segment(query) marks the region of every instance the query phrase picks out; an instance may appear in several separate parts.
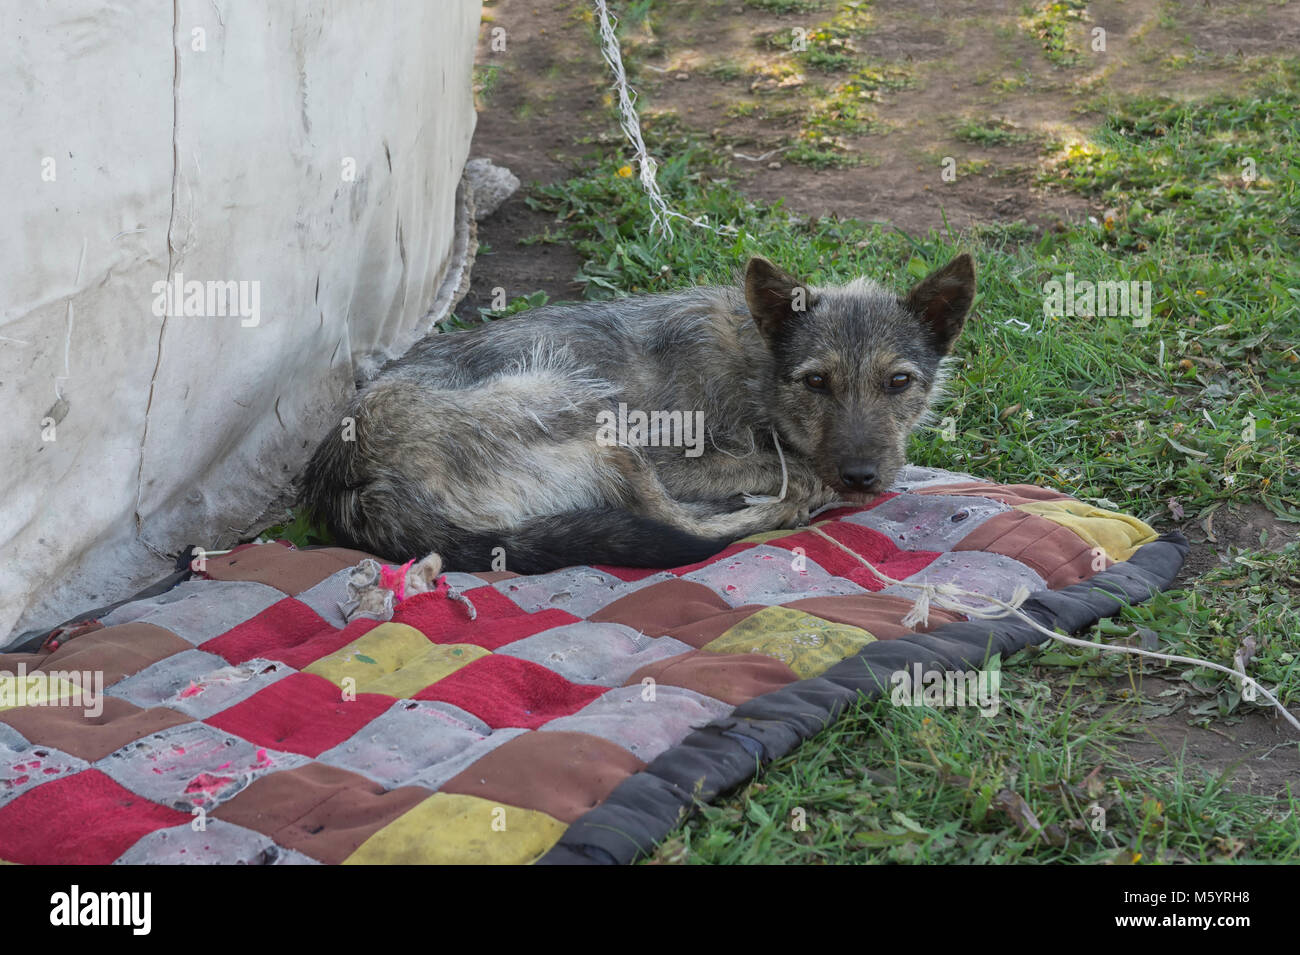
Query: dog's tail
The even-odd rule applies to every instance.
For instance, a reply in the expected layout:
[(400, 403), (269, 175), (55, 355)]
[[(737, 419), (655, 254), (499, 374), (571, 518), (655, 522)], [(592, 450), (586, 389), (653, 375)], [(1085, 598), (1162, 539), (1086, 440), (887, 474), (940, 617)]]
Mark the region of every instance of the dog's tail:
[(586, 509), (529, 520), (519, 526), (498, 531), (469, 530), (452, 525), (440, 516), (441, 507), (426, 490), (370, 458), (353, 442), (332, 433), (317, 449), (300, 478), (300, 499), (314, 520), (325, 525), (338, 543), (398, 562), (438, 552), (448, 570), (474, 572), (500, 567), (521, 574), (545, 573), (567, 566), (601, 564), (613, 566), (672, 568), (702, 561), (725, 548), (732, 540), (696, 535), (662, 521), (616, 507)]
[(518, 527), (497, 533), (461, 532), (443, 547), (442, 554), (449, 568), (471, 571), (487, 570), (494, 566), (522, 574), (536, 574), (576, 565), (604, 565), (643, 568), (674, 568), (702, 561), (724, 549), (733, 541), (696, 535), (657, 519), (618, 508), (593, 508), (533, 519)]
[[(406, 554), (419, 537), (437, 537), (437, 529), (429, 525), (427, 516), (436, 513), (424, 490), (404, 480), (400, 474), (389, 473), (367, 444), (369, 436), (363, 415), (355, 412), (354, 433), (345, 437), (337, 430), (331, 431), (316, 449), (298, 481), (298, 503), (303, 505), (314, 524), (324, 525), (339, 546), (352, 547), (386, 559)], [(435, 548), (430, 547), (416, 555), (413, 547), (409, 556), (424, 556)]]

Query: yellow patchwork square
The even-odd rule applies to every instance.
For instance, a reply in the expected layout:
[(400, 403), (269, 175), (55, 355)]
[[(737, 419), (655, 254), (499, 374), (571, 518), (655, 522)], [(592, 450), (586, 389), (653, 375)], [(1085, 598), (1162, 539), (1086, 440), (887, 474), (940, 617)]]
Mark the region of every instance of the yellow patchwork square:
[(1045, 518), (1070, 529), (1093, 548), (1099, 547), (1115, 562), (1127, 561), (1139, 546), (1157, 539), (1158, 535), (1149, 525), (1134, 517), (1120, 513), (1106, 510), (1075, 500), (1057, 500), (1022, 504), (1017, 506), (1018, 510)]
[(531, 864), (556, 844), (568, 827), (562, 822), (542, 812), (503, 805), (494, 801), (461, 794), (436, 793), (375, 833), (345, 860), (344, 864), (424, 865), (429, 864)]
[(387, 622), (376, 627), (348, 645), (308, 666), (304, 671), (321, 676), (342, 687), (345, 679), (351, 678), (356, 692), (385, 694), (401, 699), (408, 698), (478, 658), (490, 654), (484, 648), (468, 644), (435, 644), (419, 631), (405, 624)]
[[(26, 706), (83, 705), (86, 696), (81, 687), (61, 678), (52, 683), (47, 673), (34, 671), (21, 677), (14, 673), (0, 672), (0, 711)], [(87, 690), (94, 691), (94, 686), (87, 686)]]
[(833, 622), (785, 607), (772, 606), (753, 614), (701, 648), (713, 652), (738, 654), (755, 653), (767, 655), (782, 661), (800, 677), (806, 679), (819, 675), (834, 664), (856, 653), (876, 638), (865, 630)]

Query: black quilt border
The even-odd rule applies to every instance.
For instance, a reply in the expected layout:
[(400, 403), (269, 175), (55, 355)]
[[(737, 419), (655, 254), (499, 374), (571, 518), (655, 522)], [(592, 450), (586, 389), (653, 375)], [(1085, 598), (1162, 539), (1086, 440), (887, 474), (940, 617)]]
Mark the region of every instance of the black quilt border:
[[(618, 785), (602, 803), (572, 823), (561, 838), (536, 864), (629, 864), (650, 853), (683, 822), (698, 800), (708, 802), (754, 777), (758, 768), (784, 756), (835, 721), (861, 697), (872, 700), (888, 689), (891, 674), (919, 663), (925, 671), (979, 668), (994, 652), (1005, 656), (1051, 639), (1016, 618), (951, 622), (930, 631), (871, 643), (817, 677), (802, 680), (742, 703), (729, 716), (707, 723)], [(1140, 603), (1173, 584), (1190, 547), (1185, 537), (1175, 531), (1139, 547), (1128, 560), (1114, 565), (1075, 585), (1032, 593), (1021, 609), (1044, 627), (1074, 634), (1119, 611), (1124, 605)]]

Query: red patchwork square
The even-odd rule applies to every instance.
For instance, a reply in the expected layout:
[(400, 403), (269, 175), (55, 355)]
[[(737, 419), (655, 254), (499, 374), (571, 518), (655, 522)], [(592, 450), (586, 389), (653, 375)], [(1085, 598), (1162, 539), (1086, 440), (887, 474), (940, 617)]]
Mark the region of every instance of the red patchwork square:
[(819, 513), (813, 522), (820, 525), (823, 521), (838, 521), (851, 515), (871, 510), (894, 498), (899, 496), (899, 492), (884, 492), (865, 505), (859, 504), (847, 505)]
[(491, 655), (474, 661), (415, 695), (416, 700), (438, 700), (453, 704), (477, 716), (493, 728), (519, 727), (534, 729), (554, 719), (574, 713), (609, 690), (605, 687), (575, 684), (556, 673), (533, 662), (506, 655)]
[(465, 604), (430, 592), (418, 595), (399, 603), (392, 621), (414, 627), (436, 644), (466, 643), (492, 650), (548, 629), (581, 621), (578, 617), (559, 609), (551, 609), (529, 614), (490, 585), (466, 591), (465, 596), (475, 606), (476, 618), (470, 621)]
[(318, 633), (301, 643), (278, 651), (278, 656), (271, 654), (271, 659), (278, 659), (296, 669), (301, 670), (320, 659), (333, 653), (361, 637), (382, 622), (374, 619), (363, 617), (356, 619), (340, 630), (327, 625)]
[(207, 719), (208, 724), (261, 746), (315, 757), (350, 737), (393, 704), (395, 698), (379, 694), (359, 693), (354, 700), (344, 701), (340, 688), (328, 680), (313, 674), (296, 673), (265, 688), (242, 702)]
[(338, 632), (306, 604), (292, 598), (285, 598), (221, 635), (201, 644), (201, 650), (220, 655), (233, 665), (258, 657), (264, 657), (288, 661), (282, 652), (305, 642), (325, 630), (332, 634)]
[(71, 859), (80, 864), (105, 865), (111, 863), (144, 836), (156, 830), (190, 823), (191, 815), (154, 803), (129, 791), (99, 770), (90, 769), (40, 785), (21, 795), (0, 810), (0, 858), (10, 862), (36, 865), (67, 864)]
[[(871, 563), (883, 573), (900, 580), (923, 569), (939, 556), (939, 552), (923, 551), (905, 551), (898, 548), (889, 537), (875, 530), (855, 524), (838, 522), (820, 526), (819, 529)], [(807, 557), (832, 575), (846, 579), (875, 593), (889, 585), (877, 577), (855, 557), (814, 532), (808, 531), (767, 542), (769, 546), (790, 550), (802, 547)]]

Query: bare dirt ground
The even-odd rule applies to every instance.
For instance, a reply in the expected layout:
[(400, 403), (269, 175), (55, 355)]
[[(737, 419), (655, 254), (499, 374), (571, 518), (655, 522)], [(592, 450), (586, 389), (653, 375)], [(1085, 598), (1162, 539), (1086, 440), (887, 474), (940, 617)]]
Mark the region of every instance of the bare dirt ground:
[[(747, 194), (806, 216), (834, 215), (884, 223), (911, 233), (1015, 222), (1035, 231), (1100, 212), (1079, 197), (1038, 184), (1048, 144), (1077, 136), (1103, 119), (1107, 96), (1134, 92), (1190, 97), (1239, 88), (1256, 55), (1293, 53), (1300, 45), (1300, 3), (1176, 2), (1169, 0), (1096, 0), (1088, 5), (1089, 19), (1073, 28), (1081, 52), (1076, 65), (1057, 66), (1022, 22), (1022, 5), (991, 0), (878, 0), (860, 5), (865, 29), (853, 37), (853, 49), (886, 72), (906, 77), (906, 86), (872, 92), (868, 130), (836, 136), (834, 150), (853, 164), (820, 169), (787, 161), (788, 144), (806, 127), (812, 104), (846, 78), (801, 68), (790, 81), (789, 57), (763, 38), (824, 22), (837, 4), (785, 15), (743, 0), (655, 0), (652, 19), (629, 30), (624, 44), (646, 124), (672, 123), (710, 143)], [(560, 181), (592, 158), (621, 154), (623, 144), (610, 123), (610, 77), (592, 37), (590, 4), (565, 0), (488, 0), (479, 44), (480, 108), (472, 153), (511, 168), (527, 185), (479, 227), (481, 250), (469, 294), (457, 312), (471, 317), (502, 287), (510, 297), (544, 290), (552, 301), (578, 299), (580, 258), (566, 243), (520, 243), (554, 228), (550, 218), (524, 204), (531, 184)], [(1268, 761), (1271, 751), (1289, 738), (1284, 726), (1265, 716), (1230, 717), (1207, 729), (1187, 725), (1186, 705), (1137, 723), (1129, 755), (1167, 765), (1180, 752), (1190, 763), (1230, 779), (1235, 790), (1277, 796), (1295, 776), (1290, 760)], [(1183, 584), (1218, 564), (1230, 547), (1257, 547), (1263, 529), (1271, 549), (1296, 536), (1295, 525), (1280, 524), (1265, 508), (1245, 502), (1181, 528), (1194, 545), (1179, 580)], [(1001, 143), (973, 142), (957, 133), (962, 124), (996, 125), (1008, 134)], [(1147, 677), (1139, 692), (1153, 698), (1172, 685)], [(1105, 29), (1106, 52), (1090, 50), (1091, 29)], [(942, 180), (944, 158), (956, 160), (956, 181)], [(505, 49), (492, 49), (492, 29), (504, 29)], [(614, 2), (616, 13), (639, 5)]]
[[(913, 233), (1021, 220), (1040, 228), (1096, 211), (1078, 197), (1036, 183), (1044, 144), (1076, 137), (1102, 119), (1107, 95), (1140, 92), (1191, 96), (1240, 87), (1253, 55), (1290, 52), (1300, 46), (1300, 4), (1096, 0), (1088, 5), (1088, 20), (1074, 26), (1078, 63), (1055, 65), (1020, 18), (1020, 5), (986, 0), (880, 0), (861, 4), (851, 49), (887, 75), (897, 75), (906, 88), (869, 91), (869, 131), (836, 135), (839, 155), (857, 165), (817, 169), (783, 160), (782, 148), (807, 125), (813, 104), (850, 77), (803, 66), (768, 39), (814, 28), (837, 9), (827, 0), (819, 9), (780, 14), (743, 0), (660, 0), (653, 9), (671, 12), (628, 27), (624, 43), (646, 123), (672, 121), (712, 142), (748, 194), (767, 201), (783, 200), (791, 211), (812, 217), (830, 214), (889, 224)], [(478, 63), (487, 74), (474, 150), (512, 168), (525, 181), (554, 182), (583, 155), (611, 153), (622, 146), (607, 130), (609, 74), (592, 39), (588, 4), (564, 0), (498, 0), (487, 5)], [(997, 144), (971, 142), (956, 131), (967, 124), (1002, 124), (1008, 136)], [(507, 207), (499, 224), (504, 241), (545, 220), (520, 219)], [(945, 182), (940, 173), (946, 156), (956, 162), (956, 180)], [(1093, 29), (1105, 29), (1105, 52), (1091, 50)], [(493, 50), (490, 29), (505, 29), (505, 50)]]
[[(1295, 786), (1296, 768), (1291, 758), (1271, 759), (1275, 751), (1294, 746), (1292, 737), (1270, 717), (1253, 712), (1229, 723), (1204, 727), (1187, 725), (1186, 710), (1193, 704), (1184, 685), (1149, 676), (1139, 680), (1134, 688), (1143, 700), (1155, 702), (1157, 712), (1134, 724), (1124, 751), (1138, 763), (1166, 766), (1182, 761), (1217, 776), (1228, 775), (1230, 790), (1268, 797), (1283, 797), (1288, 785)], [(1177, 707), (1166, 713), (1158, 711), (1168, 707)]]

